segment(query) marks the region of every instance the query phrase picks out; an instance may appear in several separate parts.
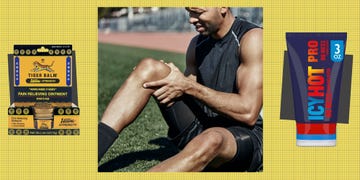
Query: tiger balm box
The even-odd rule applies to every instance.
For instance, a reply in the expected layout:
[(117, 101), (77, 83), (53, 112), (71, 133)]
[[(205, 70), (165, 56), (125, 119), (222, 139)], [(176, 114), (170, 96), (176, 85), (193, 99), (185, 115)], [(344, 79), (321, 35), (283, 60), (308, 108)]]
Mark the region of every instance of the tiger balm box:
[(15, 45), (13, 54), (8, 54), (8, 60), (10, 92), (10, 106), (8, 109), (8, 135), (80, 135), (79, 122), (80, 109), (78, 106), (76, 72), (76, 63), (75, 52), (70, 45)]

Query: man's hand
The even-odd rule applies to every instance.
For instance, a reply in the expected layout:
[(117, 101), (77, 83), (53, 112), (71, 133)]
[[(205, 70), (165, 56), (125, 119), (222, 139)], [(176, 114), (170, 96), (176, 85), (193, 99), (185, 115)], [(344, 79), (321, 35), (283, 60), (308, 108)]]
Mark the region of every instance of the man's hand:
[(187, 80), (186, 78), (180, 70), (172, 63), (164, 63), (170, 67), (171, 71), (168, 76), (163, 79), (157, 81), (147, 82), (143, 84), (144, 89), (145, 88), (151, 88), (156, 89), (153, 95), (159, 102), (160, 104), (164, 104), (168, 106), (171, 106), (174, 102), (175, 99), (183, 95), (186, 85)]

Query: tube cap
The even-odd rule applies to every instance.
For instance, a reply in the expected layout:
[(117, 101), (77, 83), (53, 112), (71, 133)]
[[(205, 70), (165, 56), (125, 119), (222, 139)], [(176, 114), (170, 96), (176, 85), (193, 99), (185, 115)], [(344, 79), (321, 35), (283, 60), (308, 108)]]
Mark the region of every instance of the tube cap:
[(296, 135), (297, 142), (297, 146), (336, 146), (336, 123), (297, 123), (297, 137)]
[(336, 146), (336, 140), (300, 140), (298, 138), (296, 142), (297, 146), (324, 146), (322, 147), (331, 146)]

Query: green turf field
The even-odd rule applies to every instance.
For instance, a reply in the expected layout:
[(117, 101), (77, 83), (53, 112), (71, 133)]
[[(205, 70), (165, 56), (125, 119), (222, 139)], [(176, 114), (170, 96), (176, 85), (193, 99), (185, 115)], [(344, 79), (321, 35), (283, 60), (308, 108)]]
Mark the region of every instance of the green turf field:
[[(177, 151), (174, 145), (166, 139), (167, 127), (154, 100), (152, 98), (149, 103), (134, 123), (127, 127), (120, 135), (113, 145), (104, 156), (99, 165), (99, 171), (130, 171), (132, 172), (145, 171), (156, 164), (172, 155)], [(185, 68), (185, 55), (182, 54), (129, 47), (104, 44), (99, 43), (98, 52), (99, 52), (98, 73), (98, 119), (100, 120), (103, 113), (107, 105), (110, 101), (112, 97), (136, 64), (144, 57), (151, 57), (157, 59), (162, 59), (166, 62), (172, 62), (182, 70)]]

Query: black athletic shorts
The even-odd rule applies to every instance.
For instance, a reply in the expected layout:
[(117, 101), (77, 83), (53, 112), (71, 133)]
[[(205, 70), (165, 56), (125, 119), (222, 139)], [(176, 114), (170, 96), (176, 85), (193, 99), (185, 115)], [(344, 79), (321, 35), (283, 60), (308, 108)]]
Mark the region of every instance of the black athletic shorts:
[(195, 104), (189, 104), (189, 101), (184, 101), (182, 100), (177, 102), (169, 108), (159, 106), (162, 113), (169, 127), (168, 137), (180, 149), (184, 148), (188, 142), (208, 128), (215, 127), (223, 127), (232, 133), (237, 143), (237, 152), (233, 159), (215, 170), (208, 167), (204, 171), (237, 172), (245, 171), (252, 172), (261, 171), (263, 162), (263, 153), (262, 145), (263, 137), (262, 126), (255, 125), (254, 127), (246, 127), (244, 126), (225, 123), (225, 126), (210, 126), (204, 122), (206, 121), (199, 111), (199, 109), (193, 106)]

